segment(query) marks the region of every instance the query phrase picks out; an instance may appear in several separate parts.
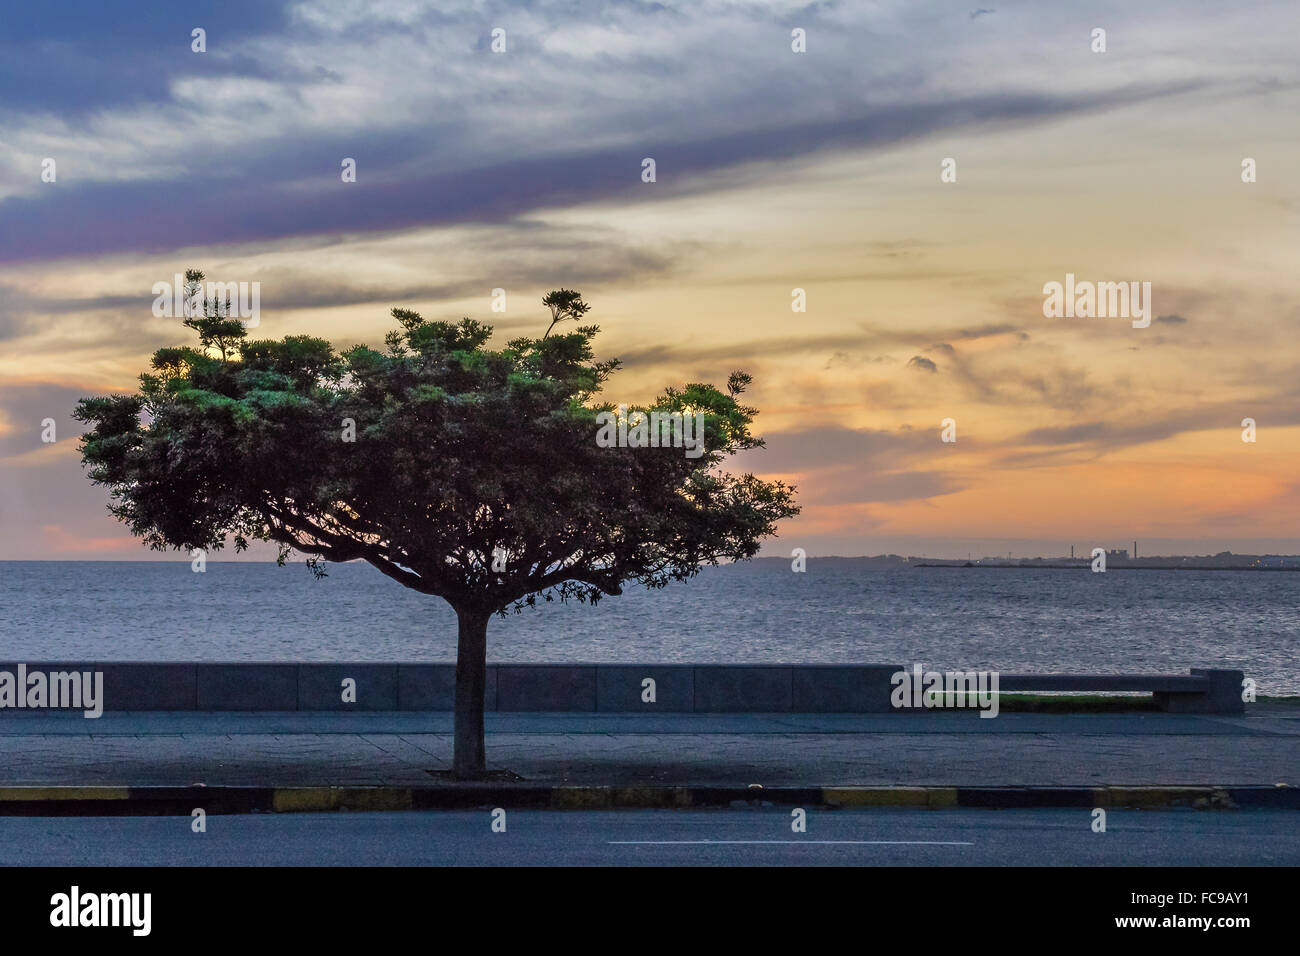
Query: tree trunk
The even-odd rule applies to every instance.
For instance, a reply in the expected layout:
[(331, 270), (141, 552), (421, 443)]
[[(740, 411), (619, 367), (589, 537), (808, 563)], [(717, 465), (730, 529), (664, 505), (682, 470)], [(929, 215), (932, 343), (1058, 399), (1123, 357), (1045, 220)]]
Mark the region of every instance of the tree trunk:
[(455, 695), (453, 775), (458, 779), (482, 778), (486, 771), (484, 732), (484, 706), (486, 683), (486, 643), (487, 627), (490, 615), (476, 610), (458, 610), (458, 642)]

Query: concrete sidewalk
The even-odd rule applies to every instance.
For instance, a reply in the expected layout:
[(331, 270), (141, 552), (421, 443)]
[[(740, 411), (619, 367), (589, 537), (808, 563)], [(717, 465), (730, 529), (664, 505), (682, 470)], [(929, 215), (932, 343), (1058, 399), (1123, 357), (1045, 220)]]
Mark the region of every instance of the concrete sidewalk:
[[(1006, 713), (988, 720), (968, 711), (871, 715), (744, 715), (488, 714), (488, 763), (537, 786), (822, 787), (885, 786), (996, 787), (1300, 786), (1300, 709), (1255, 705), (1245, 717), (1199, 716), (1155, 713), (1060, 715)], [(67, 713), (9, 712), (0, 718), (0, 787), (186, 787), (191, 785), (260, 787), (427, 786), (438, 782), (428, 771), (448, 769), (453, 748), (449, 713), (373, 713), (357, 714), (111, 713), (94, 720)]]

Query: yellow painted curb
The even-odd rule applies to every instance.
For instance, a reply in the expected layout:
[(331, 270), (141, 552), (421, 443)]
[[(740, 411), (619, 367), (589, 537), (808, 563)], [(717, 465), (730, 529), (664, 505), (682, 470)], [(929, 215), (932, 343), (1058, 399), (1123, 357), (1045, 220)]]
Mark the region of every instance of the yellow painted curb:
[(674, 787), (670, 788), (660, 787), (624, 787), (611, 790), (611, 805), (615, 807), (643, 807), (650, 806), (668, 808), (688, 807), (692, 805), (690, 790), (686, 788)]
[(958, 805), (958, 788), (944, 788), (934, 787), (927, 790), (930, 808), (950, 808)]
[(344, 810), (407, 810), (413, 806), (412, 793), (409, 788), (276, 788), (273, 794), (272, 807), (275, 812), (306, 812)]
[(273, 793), (272, 807), (275, 812), (323, 811), (336, 809), (338, 804), (338, 793), (330, 788), (306, 788), (280, 789), (276, 788)]
[[(927, 788), (913, 787), (843, 787), (843, 788), (823, 788), (823, 802), (828, 805), (841, 806), (914, 806), (924, 807), (933, 805)], [(953, 803), (955, 803), (955, 791), (953, 791)]]
[(609, 789), (602, 787), (557, 787), (552, 789), (551, 798), (551, 807), (555, 809), (583, 809), (607, 807), (611, 805), (611, 793)]
[(0, 801), (10, 802), (29, 801), (89, 800), (105, 801), (126, 800), (130, 798), (129, 788), (123, 787), (0, 787)]

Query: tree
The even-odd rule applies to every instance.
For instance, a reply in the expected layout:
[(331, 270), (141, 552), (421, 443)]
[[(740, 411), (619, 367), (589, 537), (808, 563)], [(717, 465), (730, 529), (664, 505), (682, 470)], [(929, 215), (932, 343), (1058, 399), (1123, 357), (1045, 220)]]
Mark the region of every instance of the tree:
[(230, 317), (232, 309), (229, 294), (223, 302), (205, 294), (203, 290), (205, 275), (201, 270), (186, 270), (184, 290), (186, 294), (184, 305), (186, 318), (183, 324), (198, 334), (202, 351), (214, 347), (225, 361), (236, 352), (238, 343), (246, 334), (243, 324), (239, 319)]
[[(467, 318), (456, 324), (426, 320), (407, 308), (391, 310), (399, 328), (387, 334), (383, 351), (359, 344), (339, 354), (323, 339), (303, 335), (256, 341), (222, 321), (219, 340), (200, 324), (200, 348), (168, 347), (156, 352), (137, 392), (82, 399), (74, 415), (91, 426), (81, 441), (90, 479), (109, 488), (111, 512), (154, 549), (244, 549), (254, 540), (276, 542), (281, 565), (293, 550), (309, 555), (312, 571), (324, 575), (323, 561), (365, 560), (406, 587), (447, 600), (458, 616), (454, 774), (465, 779), (486, 772), (483, 726), (487, 627), (491, 616), (557, 599), (595, 603), (633, 580), (653, 589), (695, 575), (702, 565), (751, 558), (779, 520), (798, 513), (792, 486), (719, 470), (725, 456), (764, 444), (749, 431), (755, 411), (736, 401), (751, 379), (733, 372), (725, 393), (703, 383), (666, 388), (651, 406), (624, 408), (596, 399), (620, 361), (592, 359), (597, 325), (550, 335), (558, 320), (580, 318), (589, 308), (576, 291), (558, 290), (542, 301), (553, 310), (551, 326), (541, 339), (516, 338), (497, 351), (486, 347), (492, 328)], [(680, 412), (703, 424), (702, 446), (689, 457), (681, 447), (601, 447), (597, 421), (616, 418), (635, 435), (645, 412)]]

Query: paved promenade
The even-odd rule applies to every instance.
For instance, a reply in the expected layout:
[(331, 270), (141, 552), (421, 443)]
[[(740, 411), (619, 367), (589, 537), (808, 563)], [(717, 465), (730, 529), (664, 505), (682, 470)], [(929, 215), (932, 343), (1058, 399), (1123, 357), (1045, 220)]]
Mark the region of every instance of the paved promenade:
[[(538, 784), (717, 786), (847, 786), (856, 785), (1021, 786), (1300, 785), (1300, 708), (1257, 704), (1245, 717), (1195, 716), (1157, 713), (1062, 715), (1005, 713), (992, 720), (960, 712), (871, 715), (738, 715), (494, 714), (487, 716), (489, 765)], [(451, 715), (423, 713), (322, 714), (110, 713), (92, 721), (75, 714), (7, 711), (0, 719), (0, 786), (304, 786), (427, 785), (434, 781), (428, 771), (448, 769), (452, 755)]]

